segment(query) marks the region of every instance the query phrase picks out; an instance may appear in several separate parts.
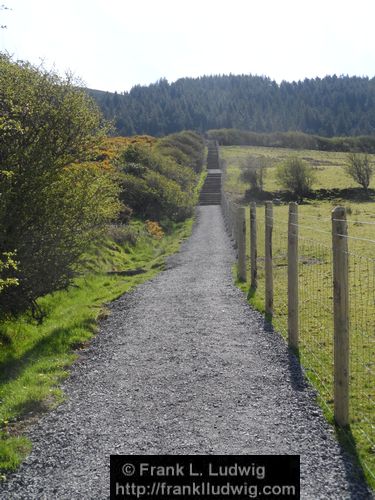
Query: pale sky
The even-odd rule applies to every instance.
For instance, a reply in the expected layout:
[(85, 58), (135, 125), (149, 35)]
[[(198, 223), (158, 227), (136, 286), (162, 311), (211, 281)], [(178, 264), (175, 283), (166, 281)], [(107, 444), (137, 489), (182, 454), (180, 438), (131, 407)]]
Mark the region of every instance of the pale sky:
[(42, 59), (47, 68), (54, 68), (61, 74), (69, 70), (82, 79), (89, 88), (122, 92), (137, 84), (149, 84), (166, 77), (171, 82), (179, 78), (216, 74), (242, 74), (265, 75), (279, 82), (283, 80), (290, 81), (336, 74), (341, 75), (375, 76), (375, 37), (374, 32), (375, 0), (124, 0), (0, 0), (12, 10), (0, 10), (0, 25), (7, 24), (7, 29), (0, 30), (0, 51), (7, 51), (17, 59), (27, 60), (37, 65)]

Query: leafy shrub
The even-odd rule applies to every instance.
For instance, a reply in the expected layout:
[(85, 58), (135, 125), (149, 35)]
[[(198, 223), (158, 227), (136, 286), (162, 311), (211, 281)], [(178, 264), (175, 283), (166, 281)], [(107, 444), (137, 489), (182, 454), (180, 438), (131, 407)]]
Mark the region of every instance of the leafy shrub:
[(121, 190), (120, 197), (123, 202), (133, 210), (133, 212), (142, 217), (145, 217), (156, 203), (154, 194), (145, 179), (129, 174), (122, 175), (121, 184)]
[(18, 287), (8, 287), (0, 296), (0, 309), (5, 314), (16, 314), (30, 307), (35, 315), (39, 315), (36, 299), (50, 292), (67, 287), (75, 275), (78, 261), (93, 233), (97, 231), (116, 215), (120, 207), (118, 200), (118, 187), (109, 173), (105, 173), (96, 167), (84, 163), (105, 132), (100, 114), (96, 106), (85, 93), (77, 90), (77, 83), (69, 77), (63, 79), (52, 73), (25, 63), (15, 63), (5, 56), (0, 56), (0, 131), (1, 143), (0, 154), (1, 186), (0, 209), (0, 254), (16, 251), (17, 269), (3, 269), (3, 280), (12, 276), (19, 281)]
[[(148, 185), (154, 195), (154, 198), (157, 204), (148, 214), (148, 218), (155, 218), (151, 216), (154, 212), (156, 215), (155, 219), (158, 220), (163, 216), (170, 218), (175, 221), (181, 221), (183, 220), (192, 214), (192, 200), (188, 193), (183, 192), (179, 185), (174, 181), (167, 178), (155, 172), (150, 171), (145, 178)], [(159, 212), (157, 209), (158, 205)]]
[[(196, 201), (195, 189), (197, 181), (197, 177), (191, 167), (178, 164), (170, 154), (166, 155), (163, 149), (153, 147), (147, 144), (130, 144), (119, 157), (116, 163), (121, 176), (121, 201), (131, 208), (135, 214), (147, 219), (158, 221), (168, 219), (175, 221), (180, 221), (191, 215), (193, 206)], [(196, 139), (196, 134), (185, 133), (186, 137), (193, 143)], [(200, 144), (201, 139), (197, 136)]]
[(243, 182), (250, 184), (252, 190), (257, 191), (262, 191), (264, 186), (264, 181), (266, 173), (265, 166), (265, 162), (263, 158), (256, 157), (249, 154), (243, 161), (241, 167), (241, 172), (240, 177)]
[(155, 151), (149, 146), (141, 144), (135, 144), (128, 147), (119, 158), (117, 163), (121, 171), (134, 175), (138, 177), (143, 177), (147, 173), (148, 169), (153, 170), (178, 183), (183, 190), (192, 190), (195, 183), (195, 176), (193, 172), (190, 168), (185, 168), (177, 164), (170, 158), (162, 155)]
[(374, 171), (374, 166), (370, 163), (368, 155), (366, 154), (349, 153), (347, 158), (347, 162), (344, 168), (346, 173), (356, 182), (359, 184), (367, 191), (372, 178)]
[(160, 240), (164, 237), (164, 232), (162, 228), (158, 222), (149, 220), (146, 220), (145, 223), (147, 232), (154, 237), (159, 240)]
[(202, 137), (195, 132), (188, 131), (181, 132), (169, 135), (159, 140), (157, 145), (157, 149), (165, 154), (167, 154), (172, 157), (175, 161), (181, 165), (192, 168), (197, 173), (201, 172), (204, 164), (204, 157), (205, 145)]
[(167, 143), (163, 142), (162, 138), (158, 143), (156, 148), (158, 152), (164, 156), (168, 156), (174, 160), (177, 164), (182, 166), (186, 166), (190, 164), (189, 156), (178, 148)]
[(128, 224), (130, 222), (132, 214), (133, 214), (133, 210), (129, 207), (127, 205), (123, 204), (121, 208), (117, 217), (117, 219), (120, 223), (124, 224)]
[(122, 169), (124, 173), (133, 175), (137, 177), (142, 177), (147, 171), (147, 166), (143, 165), (140, 163), (130, 162), (126, 162)]
[(292, 192), (296, 196), (301, 198), (310, 192), (313, 183), (315, 179), (313, 169), (302, 160), (297, 157), (291, 157), (277, 168), (276, 177), (281, 186)]
[[(16, 286), (20, 283), (16, 277), (9, 275), (9, 271), (14, 273), (17, 269), (17, 262), (14, 258), (15, 256), (14, 252), (5, 252), (0, 260), (0, 293), (7, 289), (7, 288), (12, 286)], [(7, 276), (3, 277), (6, 272)]]

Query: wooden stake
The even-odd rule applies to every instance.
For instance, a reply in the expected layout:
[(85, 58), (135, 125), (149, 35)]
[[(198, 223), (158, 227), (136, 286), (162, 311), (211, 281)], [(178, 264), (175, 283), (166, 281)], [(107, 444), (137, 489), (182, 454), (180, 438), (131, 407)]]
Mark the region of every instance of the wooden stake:
[(238, 276), (241, 281), (246, 282), (246, 277), (247, 279), (246, 272), (246, 229), (245, 208), (240, 206), (237, 210), (237, 218), (238, 240)]
[(299, 338), (298, 339), (299, 334), (298, 313), (299, 309), (298, 304), (298, 204), (292, 201), (289, 205), (288, 236), (288, 346), (295, 350), (298, 350)]
[(256, 203), (252, 202), (250, 205), (250, 263), (251, 281), (250, 285), (253, 290), (256, 290), (257, 286), (257, 238), (256, 215)]
[(273, 207), (272, 202), (266, 202), (265, 207), (265, 310), (266, 314), (272, 316), (273, 314), (273, 290), (272, 247), (273, 214)]
[(349, 425), (349, 302), (348, 279), (348, 255), (347, 226), (345, 208), (341, 207), (336, 207), (332, 212), (332, 235), (333, 257), (333, 287), (334, 309), (334, 417), (337, 424), (344, 427)]

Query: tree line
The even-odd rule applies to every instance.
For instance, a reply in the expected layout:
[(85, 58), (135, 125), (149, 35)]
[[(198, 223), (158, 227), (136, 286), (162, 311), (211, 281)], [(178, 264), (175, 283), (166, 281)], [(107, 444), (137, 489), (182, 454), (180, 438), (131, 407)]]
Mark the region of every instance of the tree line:
[(83, 257), (93, 242), (98, 241), (110, 223), (126, 224), (130, 217), (151, 218), (155, 221), (179, 221), (191, 215), (196, 198), (194, 191), (203, 164), (204, 140), (195, 132), (185, 132), (143, 145), (131, 145), (119, 152), (109, 166), (100, 161), (100, 152), (109, 128), (94, 100), (84, 91), (78, 89), (77, 82), (70, 76), (62, 77), (26, 62), (14, 62), (8, 55), (0, 54), (0, 316), (16, 315), (30, 309), (34, 317), (42, 318), (43, 314), (38, 305), (38, 298), (51, 292), (67, 288), (80, 270)]
[(244, 146), (246, 145), (253, 146), (300, 149), (306, 149), (322, 151), (359, 152), (375, 153), (375, 135), (370, 136), (332, 137), (325, 137), (307, 134), (302, 132), (279, 132), (263, 133), (253, 132), (236, 129), (219, 129), (215, 130), (209, 130), (206, 135), (211, 140), (217, 141), (219, 145), (228, 146), (237, 145)]
[(283, 81), (279, 84), (267, 77), (247, 75), (221, 75), (196, 78), (182, 78), (171, 84), (165, 78), (148, 86), (135, 86), (128, 92), (114, 93), (91, 90), (87, 91), (96, 99), (106, 118), (113, 120), (116, 131), (119, 135), (146, 134), (160, 136), (187, 129), (205, 132), (211, 129), (231, 128), (256, 132), (274, 132), (299, 131), (324, 137), (369, 135), (375, 133), (375, 78), (340, 76), (336, 75), (294, 82)]

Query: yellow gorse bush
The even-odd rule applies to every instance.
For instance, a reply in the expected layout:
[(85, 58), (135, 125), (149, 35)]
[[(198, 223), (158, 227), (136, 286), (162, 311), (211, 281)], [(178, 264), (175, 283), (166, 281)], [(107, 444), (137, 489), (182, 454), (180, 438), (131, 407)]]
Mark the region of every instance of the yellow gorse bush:
[(157, 239), (160, 240), (164, 237), (164, 232), (158, 222), (149, 220), (146, 220), (145, 225), (146, 225), (146, 229), (148, 233)]

